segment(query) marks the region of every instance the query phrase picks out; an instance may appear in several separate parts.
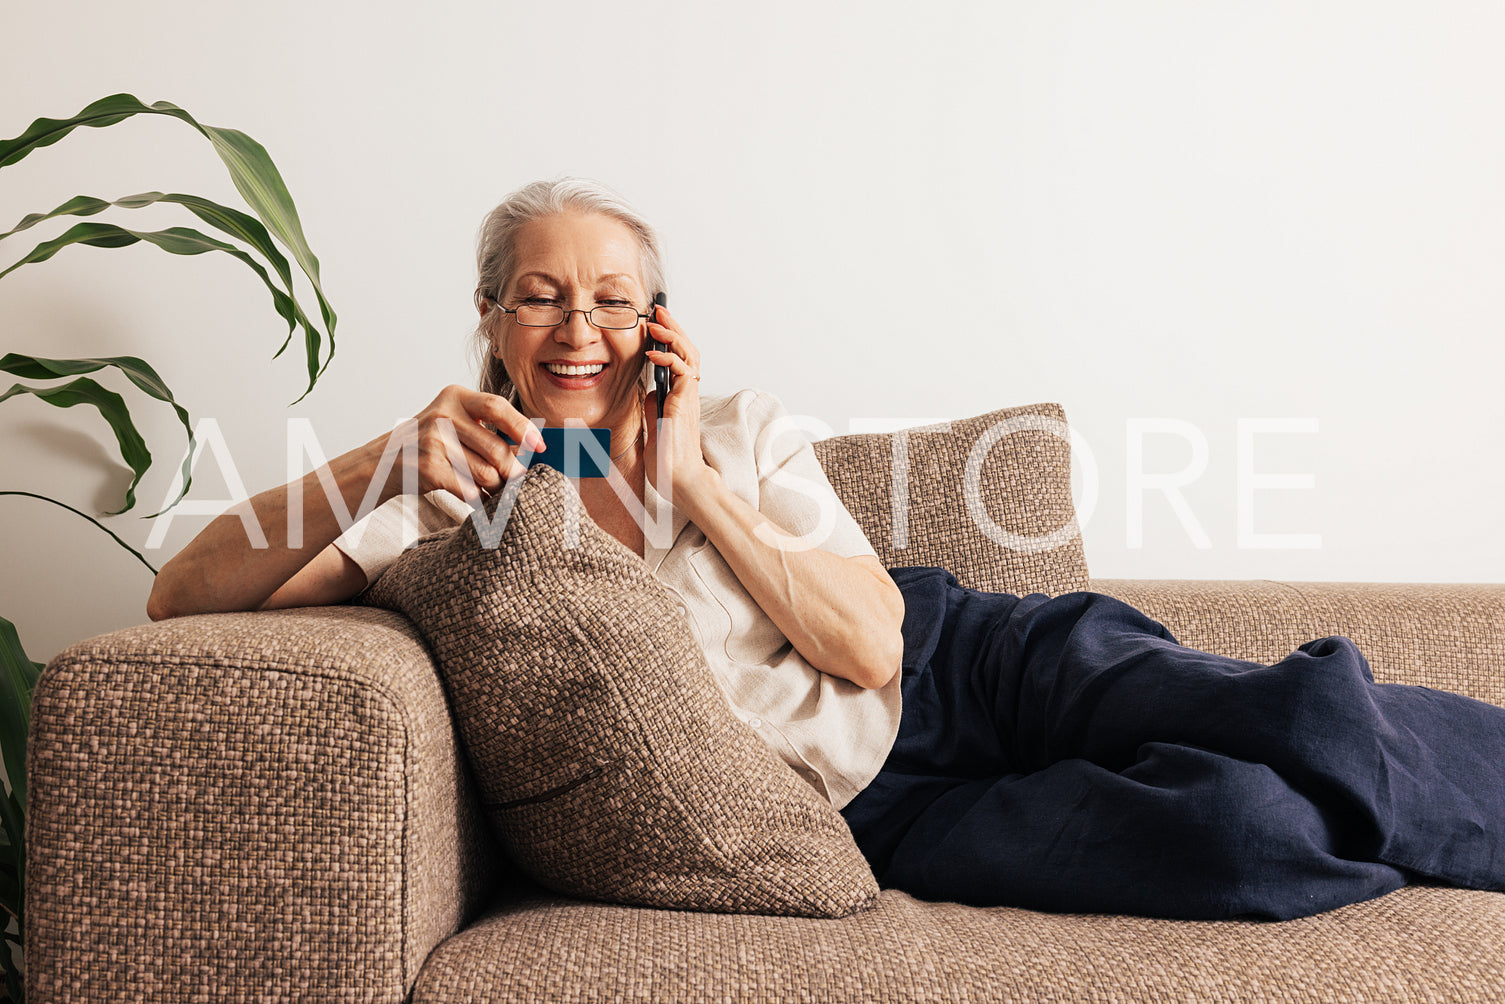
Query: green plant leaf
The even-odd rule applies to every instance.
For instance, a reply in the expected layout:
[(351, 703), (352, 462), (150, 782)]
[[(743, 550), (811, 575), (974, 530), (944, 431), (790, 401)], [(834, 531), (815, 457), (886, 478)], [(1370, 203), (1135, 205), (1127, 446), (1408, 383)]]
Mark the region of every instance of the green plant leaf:
[[(6, 618), (0, 616), (0, 751), (17, 800), (23, 809), (26, 804), (26, 745), (30, 722), (31, 697), (37, 676), (35, 665), (26, 655), (14, 625)], [(14, 845), (19, 846), (24, 839), (24, 832), (14, 830), (10, 835)]]
[[(0, 825), (0, 906), (9, 916), (19, 916), (22, 894), (18, 879), (20, 865), (18, 847), (13, 843), (7, 827)], [(0, 928), (8, 927), (8, 920), (0, 917)]]
[[(137, 209), (160, 203), (171, 203), (185, 206), (203, 221), (232, 236), (244, 241), (266, 258), (281, 279), (283, 288), (293, 302), (297, 302), (289, 263), (265, 227), (254, 217), (235, 209), (192, 195), (150, 192), (121, 198), (111, 202), (91, 196), (75, 196), (49, 213), (27, 215), (12, 230), (0, 235), (0, 240), (21, 232), (43, 221), (65, 215), (86, 216), (96, 214), (110, 207)], [(305, 344), (317, 359), (319, 341), (317, 335), (299, 304), (297, 316), (305, 331)], [(278, 358), (291, 342), (292, 330), (272, 358)]]
[(12, 230), (0, 235), (1, 240), (23, 231), (40, 222), (63, 215), (77, 215), (82, 216), (93, 215), (109, 207), (111, 203), (90, 196), (77, 196), (47, 214), (30, 214), (22, 219)]
[[(4, 954), (5, 988), (14, 1004), (24, 1004), (24, 994), (23, 979), (13, 959), (8, 950)], [(15, 941), (8, 933), (7, 940)], [(21, 947), (18, 942), (17, 947)]]
[(203, 125), (179, 107), (163, 100), (148, 106), (126, 92), (96, 100), (70, 119), (37, 118), (20, 136), (0, 142), (0, 168), (18, 162), (34, 150), (57, 142), (80, 126), (99, 127), (108, 126), (136, 114), (164, 114), (186, 122), (210, 140), (240, 194), (273, 235), (289, 249), (311, 283), (319, 303), (329, 343), (328, 355), (321, 367), (317, 361), (317, 345), (313, 345), (309, 362), (310, 382), (308, 391), (327, 366), (335, 350), (336, 315), (325, 297), (319, 275), (319, 261), (307, 244), (291, 195), (265, 148), (242, 131)]
[[(25, 875), (24, 818), (24, 785), (15, 786), (12, 794), (0, 794), (0, 827), (7, 831), (15, 850), (14, 881), (18, 894), (15, 901), (3, 903), (6, 910), (14, 918), (24, 935), (24, 895)], [(24, 757), (22, 763), (24, 769)]]
[(94, 372), (107, 367), (117, 368), (136, 386), (149, 396), (170, 405), (174, 410), (187, 436), (188, 444), (181, 470), (182, 488), (178, 496), (170, 501), (162, 510), (145, 518), (160, 515), (186, 496), (190, 486), (192, 455), (195, 443), (191, 419), (187, 411), (176, 402), (168, 386), (151, 366), (135, 356), (65, 359), (61, 360), (8, 353), (0, 359), (0, 370), (25, 379), (52, 379)]
[[(148, 562), (141, 553), (137, 551), (106, 527), (91, 516), (52, 498), (24, 491), (5, 490), (0, 492), (0, 496), (15, 496), (31, 498), (50, 503), (70, 511), (91, 523), (115, 540), (119, 545), (138, 559), (152, 574), (156, 575), (158, 570)], [(41, 667), (33, 663), (39, 671)]]
[[(21, 898), (21, 889), (17, 879), (16, 870), (13, 865), (8, 867), (0, 867), (0, 909), (4, 909), (10, 916), (18, 916), (20, 912), (14, 908), (19, 905)], [(0, 826), (0, 836), (3, 840), (8, 854), (12, 850), (8, 833), (4, 828)]]
[(329, 351), (322, 366), (310, 375), (315, 381), (332, 359), (334, 349), (334, 332), (337, 319), (322, 290), (318, 260), (308, 245), (289, 192), (265, 149), (251, 137), (237, 130), (204, 127), (221, 159), (225, 163), (238, 190), (259, 217), (293, 254), (315, 291), (330, 342)]
[[(188, 228), (175, 227), (160, 231), (134, 231), (105, 223), (79, 223), (57, 238), (38, 245), (24, 257), (0, 272), (0, 279), (24, 265), (48, 260), (65, 247), (78, 244), (103, 247), (121, 247), (144, 241), (171, 253), (190, 256), (219, 250), (241, 261), (257, 273), (272, 295), (275, 309), (288, 324), (290, 336), (301, 319), (311, 343), (318, 340), (317, 332), (309, 324), (300, 307), (276, 285), (262, 265), (241, 249)], [(308, 366), (310, 374), (310, 391), (317, 376), (317, 357), (310, 356)]]
[[(24, 793), (24, 784), (22, 788), (13, 788), (12, 793), (0, 793), (0, 834), (4, 835), (8, 858), (4, 872), (12, 879), (24, 866), (24, 808), (19, 805), (17, 797)], [(7, 808), (15, 818), (17, 825), (13, 828), (6, 814)], [(18, 833), (22, 839), (17, 839)]]
[(39, 388), (16, 384), (0, 396), (0, 402), (21, 394), (29, 394), (57, 407), (88, 405), (96, 408), (115, 433), (122, 457), (134, 472), (133, 480), (126, 489), (124, 507), (106, 514), (115, 515), (127, 511), (136, 504), (135, 489), (151, 465), (151, 455), (132, 419), (123, 398), (87, 377), (80, 377), (61, 387)]
[[(3, 960), (4, 966), (6, 992), (10, 995), (10, 999), (17, 1004), (24, 1004), (24, 995), (23, 980), (14, 962), (7, 951)], [(7, 934), (7, 940), (11, 937)]]

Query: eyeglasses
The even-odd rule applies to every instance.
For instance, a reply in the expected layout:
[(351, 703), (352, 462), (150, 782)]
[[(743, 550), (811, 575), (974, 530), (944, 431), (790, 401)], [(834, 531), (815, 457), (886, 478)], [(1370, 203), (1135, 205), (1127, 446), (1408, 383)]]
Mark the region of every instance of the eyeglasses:
[(586, 310), (569, 310), (557, 305), (524, 303), (513, 309), (506, 308), (493, 298), (486, 297), (505, 313), (513, 314), (520, 325), (538, 327), (552, 327), (563, 323), (575, 312), (585, 313), (589, 323), (598, 328), (610, 330), (624, 330), (636, 327), (640, 320), (649, 319), (651, 315), (641, 314), (632, 306), (603, 305)]

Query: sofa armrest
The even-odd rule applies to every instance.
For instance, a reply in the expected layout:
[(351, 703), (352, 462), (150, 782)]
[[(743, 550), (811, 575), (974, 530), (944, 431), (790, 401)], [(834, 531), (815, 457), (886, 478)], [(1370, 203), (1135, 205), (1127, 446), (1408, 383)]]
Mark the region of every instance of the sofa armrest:
[(1353, 640), (1368, 659), (1377, 681), (1416, 684), (1460, 693), (1505, 706), (1505, 584), (1372, 583), (1187, 580), (1126, 580), (1094, 579), (1090, 588), (1125, 601), (1165, 624), (1183, 645), (1263, 663), (1275, 662), (1306, 641), (1331, 635), (1344, 635)]
[(412, 625), (397, 614), (348, 606), (270, 612), (195, 616), (125, 630), (74, 645), (46, 667), (35, 690), (30, 738), (26, 937), (28, 997), (33, 1001), (242, 999), (402, 1001), (431, 948), (470, 919), (493, 884), (494, 858), (433, 663)]

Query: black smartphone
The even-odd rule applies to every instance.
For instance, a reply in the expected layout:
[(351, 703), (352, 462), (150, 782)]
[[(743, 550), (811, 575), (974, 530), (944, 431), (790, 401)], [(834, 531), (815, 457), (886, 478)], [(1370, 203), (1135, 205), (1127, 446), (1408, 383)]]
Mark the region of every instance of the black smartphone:
[[(654, 381), (657, 394), (657, 417), (661, 421), (663, 417), (664, 401), (672, 386), (672, 374), (668, 367), (654, 364)], [(655, 305), (667, 307), (667, 297), (666, 293), (661, 292), (656, 294), (653, 301)], [(667, 345), (655, 339), (650, 339), (651, 346), (654, 350), (662, 352), (668, 351)], [(657, 312), (654, 311), (654, 320), (657, 321)]]

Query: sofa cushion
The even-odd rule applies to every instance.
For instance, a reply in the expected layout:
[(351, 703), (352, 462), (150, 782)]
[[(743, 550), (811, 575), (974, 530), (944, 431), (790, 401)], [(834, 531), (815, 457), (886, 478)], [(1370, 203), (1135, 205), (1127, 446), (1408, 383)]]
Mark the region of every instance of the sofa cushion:
[[(473, 520), (423, 539), (394, 563), (362, 597), (362, 602), (401, 611), (414, 621), (434, 652), (460, 733), (476, 774), (485, 813), (513, 859), (538, 882), (565, 894), (629, 904), (706, 911), (838, 917), (872, 905), (878, 886), (841, 816), (734, 715), (717, 687), (695, 637), (668, 590), (637, 555), (597, 526), (586, 513), (572, 482), (553, 468), (535, 464), (521, 481), (487, 501), (486, 514), (500, 535), (486, 541)], [(568, 544), (577, 519), (577, 547)]]
[(1185, 921), (1096, 914), (1054, 914), (1004, 907), (983, 908), (919, 900), (897, 889), (884, 889), (875, 908), (836, 923), (763, 917), (723, 917), (716, 924), (689, 914), (580, 903), (522, 888), (434, 950), (417, 978), (412, 1004), (532, 1002), (542, 1000), (815, 1001), (821, 1004), (928, 1001), (1018, 1002), (1499, 1001), (1505, 981), (1505, 894), (1415, 886), (1373, 900), (1291, 921)]
[(865, 532), (885, 566), (941, 566), (952, 572), (963, 586), (996, 592), (1057, 594), (1089, 588), (1088, 572), (1070, 489), (1070, 451), (1065, 413), (1060, 405), (1047, 403), (1007, 408), (937, 426), (926, 426), (889, 434), (859, 434), (831, 437), (813, 445), (833, 488)]

